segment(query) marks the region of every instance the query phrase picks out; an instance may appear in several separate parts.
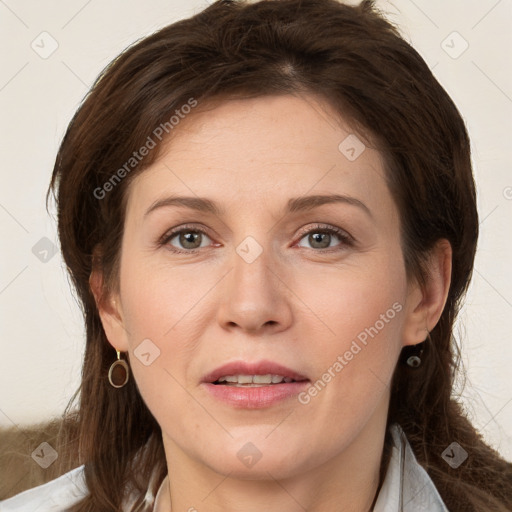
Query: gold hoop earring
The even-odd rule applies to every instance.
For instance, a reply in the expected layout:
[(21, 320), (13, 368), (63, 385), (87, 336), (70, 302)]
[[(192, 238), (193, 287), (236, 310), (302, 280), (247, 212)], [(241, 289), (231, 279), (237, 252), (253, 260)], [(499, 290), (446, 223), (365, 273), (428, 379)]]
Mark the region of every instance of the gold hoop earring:
[(120, 352), (116, 349), (117, 355), (117, 360), (110, 366), (108, 374), (108, 379), (110, 384), (115, 388), (120, 388), (126, 385), (128, 381), (130, 372), (128, 365), (125, 360), (120, 359)]

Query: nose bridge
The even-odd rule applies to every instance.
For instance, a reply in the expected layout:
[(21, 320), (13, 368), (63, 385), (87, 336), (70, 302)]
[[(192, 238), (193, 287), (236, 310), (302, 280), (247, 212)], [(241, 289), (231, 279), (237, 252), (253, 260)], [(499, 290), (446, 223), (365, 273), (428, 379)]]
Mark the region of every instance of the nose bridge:
[(273, 254), (271, 238), (272, 232), (262, 226), (259, 230), (242, 230), (244, 238), (235, 246), (231, 264), (232, 270), (227, 277), (227, 282), (224, 288), (219, 311), (219, 321), (225, 325), (236, 325), (245, 330), (255, 331), (268, 324), (279, 324), (286, 325), (290, 319), (289, 305), (286, 298), (283, 285), (278, 277), (279, 273), (276, 263), (277, 255)]
[(233, 277), (235, 280), (246, 279), (252, 280), (253, 279), (265, 281), (261, 283), (268, 285), (268, 274), (272, 275), (271, 269), (276, 263), (276, 254), (272, 253), (275, 245), (272, 240), (275, 235), (275, 230), (271, 228), (270, 220), (265, 212), (265, 208), (258, 211), (254, 208), (251, 208), (246, 211), (237, 210), (240, 212), (233, 232), (234, 252), (232, 262), (234, 266)]
[(234, 287), (234, 291), (241, 297), (246, 296), (248, 299), (253, 294), (274, 296), (271, 289), (275, 286), (275, 279), (272, 280), (273, 272), (271, 271), (275, 261), (275, 255), (272, 254), (270, 238), (272, 233), (265, 234), (261, 230), (258, 235), (246, 235), (239, 244), (235, 246), (235, 253), (233, 256), (233, 267), (232, 279)]

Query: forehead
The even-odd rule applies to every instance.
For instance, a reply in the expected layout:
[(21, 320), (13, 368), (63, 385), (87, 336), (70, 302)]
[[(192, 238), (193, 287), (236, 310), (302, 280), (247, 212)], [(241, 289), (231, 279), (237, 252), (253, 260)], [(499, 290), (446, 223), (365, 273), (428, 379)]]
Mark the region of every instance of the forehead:
[(146, 208), (157, 199), (169, 194), (208, 196), (221, 203), (234, 203), (261, 208), (276, 202), (282, 203), (292, 197), (312, 194), (341, 193), (364, 198), (372, 204), (390, 200), (384, 177), (383, 163), (379, 152), (363, 143), (346, 122), (325, 103), (316, 97), (286, 95), (227, 101), (195, 112), (183, 118), (173, 131), (172, 136), (165, 144), (157, 161), (133, 179), (129, 186), (128, 207), (130, 211)]

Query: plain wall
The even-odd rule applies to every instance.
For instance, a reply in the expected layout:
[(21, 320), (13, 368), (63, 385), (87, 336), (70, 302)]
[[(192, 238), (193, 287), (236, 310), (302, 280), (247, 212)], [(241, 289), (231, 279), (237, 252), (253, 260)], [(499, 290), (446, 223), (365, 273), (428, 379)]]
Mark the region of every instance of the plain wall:
[[(58, 146), (74, 111), (103, 67), (129, 44), (163, 26), (201, 10), (208, 2), (195, 0), (91, 1), (86, 0), (30, 2), (12, 0), (0, 3), (0, 40), (3, 49), (0, 68), (1, 150), (0, 223), (2, 244), (0, 274), (0, 426), (24, 425), (60, 414), (79, 384), (85, 337), (81, 314), (73, 294), (58, 249), (55, 218), (45, 212), (45, 196)], [(377, 3), (401, 29), (407, 40), (417, 49), (457, 105), (466, 122), (472, 141), (472, 153), (481, 221), (481, 233), (472, 284), (457, 325), (467, 379), (461, 398), (471, 419), (491, 445), (512, 461), (512, 391), (511, 386), (512, 332), (512, 183), (511, 118), (512, 110), (511, 39), (512, 3), (496, 0), (397, 0)], [(55, 44), (59, 46), (50, 56), (46, 56)]]

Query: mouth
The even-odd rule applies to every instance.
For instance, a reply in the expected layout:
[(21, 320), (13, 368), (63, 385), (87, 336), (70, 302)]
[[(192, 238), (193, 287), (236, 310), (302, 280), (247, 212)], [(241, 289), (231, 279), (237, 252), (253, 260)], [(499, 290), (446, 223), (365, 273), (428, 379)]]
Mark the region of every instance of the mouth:
[(240, 360), (221, 366), (203, 378), (203, 384), (208, 392), (216, 399), (238, 408), (252, 409), (268, 407), (297, 395), (301, 391), (310, 383), (309, 379), (303, 374), (279, 364), (268, 361), (262, 361), (254, 363), (247, 363)]
[(213, 384), (218, 385), (222, 385), (238, 387), (259, 387), (279, 384), (283, 383), (300, 382), (308, 379), (304, 379), (299, 381), (280, 375), (267, 374), (263, 375), (245, 375), (230, 375), (224, 376), (216, 380)]
[(296, 371), (277, 363), (270, 361), (265, 360), (252, 363), (241, 361), (235, 361), (222, 365), (203, 377), (203, 382), (210, 383), (217, 385), (238, 386), (251, 387), (275, 385), (285, 383), (308, 381), (309, 379), (304, 375)]

